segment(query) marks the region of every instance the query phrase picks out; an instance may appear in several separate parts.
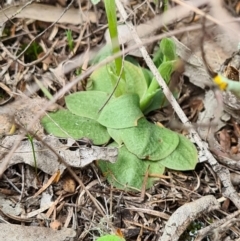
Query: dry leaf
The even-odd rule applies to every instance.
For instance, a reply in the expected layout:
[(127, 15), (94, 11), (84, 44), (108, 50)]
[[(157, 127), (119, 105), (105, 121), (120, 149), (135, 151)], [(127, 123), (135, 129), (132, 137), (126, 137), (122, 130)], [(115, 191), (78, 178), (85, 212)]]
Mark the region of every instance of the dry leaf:
[(63, 183), (63, 190), (69, 193), (74, 193), (76, 188), (76, 183), (74, 179), (72, 177), (68, 176), (69, 177), (64, 178)]
[(240, 2), (238, 2), (235, 9), (237, 14), (239, 14), (240, 12)]
[(89, 11), (83, 12), (80, 16), (80, 12), (78, 9), (72, 8), (71, 8), (63, 14), (64, 8), (44, 4), (34, 3), (31, 4), (26, 6), (20, 11), (19, 11), (24, 5), (24, 3), (23, 3), (16, 6), (11, 6), (4, 9), (1, 9), (0, 14), (0, 23), (1, 23), (5, 22), (12, 18), (25, 18), (37, 20), (47, 22), (54, 22), (58, 20), (59, 23), (67, 23), (75, 25), (83, 24), (81, 23), (85, 22), (89, 22), (96, 23), (98, 18), (98, 16), (96, 16), (95, 12)]
[[(77, 150), (73, 151), (69, 150), (68, 146), (60, 142), (58, 138), (51, 136), (46, 136), (43, 140), (61, 155), (69, 166), (78, 168), (83, 167), (91, 163), (95, 160), (101, 159), (102, 160), (107, 160), (114, 163), (117, 159), (118, 153), (118, 148), (112, 147), (99, 147), (95, 146), (87, 147), (80, 146)], [(58, 158), (55, 154), (44, 146), (40, 141), (33, 140), (36, 157), (37, 163), (37, 167), (46, 173), (52, 175), (59, 171), (61, 173), (66, 169), (65, 165), (59, 163)], [(24, 163), (30, 165), (34, 167), (35, 165), (33, 158), (32, 148), (31, 143), (27, 140), (22, 140), (19, 146), (16, 151), (11, 158), (6, 168), (15, 164), (20, 163)], [(17, 141), (20, 137), (16, 135), (12, 136), (6, 136), (0, 144), (5, 147), (9, 149), (13, 146), (15, 141)], [(0, 146), (0, 155), (9, 151)]]
[(58, 170), (56, 175), (53, 181), (53, 183), (58, 183), (61, 176), (61, 174), (60, 170)]
[(62, 224), (57, 220), (55, 220), (50, 223), (50, 227), (54, 230), (60, 230), (62, 226)]
[(229, 152), (231, 145), (231, 138), (229, 134), (226, 129), (224, 129), (218, 132), (219, 136), (219, 142), (221, 146), (223, 151), (225, 152)]

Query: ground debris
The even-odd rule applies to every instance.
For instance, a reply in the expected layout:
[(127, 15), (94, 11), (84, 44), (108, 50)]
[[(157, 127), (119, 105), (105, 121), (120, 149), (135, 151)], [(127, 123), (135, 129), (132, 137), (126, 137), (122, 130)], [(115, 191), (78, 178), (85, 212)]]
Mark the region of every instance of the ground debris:
[[(118, 149), (115, 147), (101, 147), (93, 146), (89, 147), (85, 146), (80, 146), (75, 150), (68, 150), (71, 146), (69, 147), (61, 143), (57, 137), (51, 136), (47, 136), (43, 141), (49, 145), (61, 155), (70, 167), (81, 168), (91, 163), (95, 160), (107, 160), (114, 163), (117, 159), (118, 153)], [(39, 169), (43, 170), (45, 173), (53, 175), (55, 173), (59, 170), (61, 173), (65, 170), (66, 166), (58, 162), (58, 158), (53, 152), (44, 146), (44, 144), (39, 141), (33, 140), (37, 163), (34, 162), (33, 158), (32, 149), (31, 143), (27, 140), (22, 140), (14, 155), (8, 163), (8, 167), (18, 163), (24, 163), (35, 167), (36, 164)], [(1, 152), (0, 157), (6, 152), (6, 148), (9, 150), (14, 144), (14, 143), (19, 137), (18, 135), (14, 135), (5, 137), (1, 144), (5, 148), (0, 147)]]
[[(3, 7), (0, 11), (0, 29), (5, 30), (1, 34), (0, 78), (5, 87), (0, 86), (3, 96), (0, 108), (0, 136), (5, 136), (0, 141), (0, 160), (5, 158), (13, 146), (14, 141), (19, 141), (20, 145), (12, 157), (0, 182), (0, 193), (5, 194), (0, 196), (0, 221), (6, 224), (0, 224), (0, 240), (43, 240), (50, 241), (72, 240), (77, 236), (76, 240), (94, 240), (104, 233), (116, 233), (120, 230), (126, 240), (187, 240), (179, 238), (183, 231), (188, 232), (187, 226), (195, 220), (203, 222), (207, 231), (202, 227), (203, 234), (211, 235), (210, 229), (215, 231), (217, 224), (225, 223), (235, 209), (240, 207), (238, 194), (239, 188), (240, 125), (231, 117), (223, 122), (221, 114), (222, 108), (212, 87), (212, 83), (198, 54), (196, 42), (202, 34), (201, 23), (193, 34), (190, 24), (196, 24), (201, 15), (189, 16), (182, 15), (173, 21), (167, 33), (176, 37), (177, 55), (184, 60), (185, 71), (181, 78), (186, 88), (182, 88), (179, 104), (190, 121), (196, 124), (202, 140), (208, 141), (209, 146), (214, 152), (223, 165), (230, 167), (231, 175), (220, 165), (212, 166), (207, 163), (208, 159), (203, 155), (204, 162), (198, 164), (195, 171), (181, 172), (166, 170), (165, 175), (160, 177), (151, 189), (145, 190), (144, 186), (135, 192), (120, 190), (107, 184), (105, 173), (100, 174), (95, 165), (87, 165), (97, 159), (116, 160), (117, 152), (115, 148), (81, 146), (78, 141), (66, 139), (62, 140), (51, 136), (46, 137), (39, 121), (34, 122), (34, 126), (29, 130), (28, 126), (47, 104), (44, 100), (45, 95), (37, 83), (41, 83), (53, 96), (71, 83), (89, 68), (89, 60), (96, 55), (105, 43), (103, 34), (107, 27), (103, 1), (93, 7), (90, 0), (74, 1), (82, 5), (77, 9), (75, 5), (65, 11), (71, 1), (59, 0), (40, 0), (38, 4), (28, 0), (5, 0), (9, 3), (15, 2), (14, 6)], [(129, 3), (125, 8), (128, 15), (128, 21), (134, 23), (140, 37), (146, 36), (146, 40), (162, 32), (161, 23), (156, 13), (164, 9), (156, 4), (164, 1), (121, 0)], [(224, 47), (230, 46), (222, 35), (217, 35), (214, 42), (212, 36), (204, 42), (206, 53), (211, 66), (216, 69), (230, 54), (218, 47), (218, 42), (224, 42)], [(19, 124), (16, 135), (28, 130), (35, 133), (57, 152), (53, 154), (39, 139), (33, 141), (37, 159), (37, 168), (34, 170), (33, 151), (28, 139), (19, 139), (17, 135), (10, 136), (13, 123)], [(64, 96), (67, 94), (85, 90), (84, 80), (62, 93), (56, 101), (57, 107), (65, 108)], [(235, 235), (240, 238), (237, 221), (221, 229), (221, 238)], [(64, 172), (65, 166), (58, 162), (57, 153), (63, 158), (82, 183), (77, 182), (70, 173)], [(166, 109), (157, 111), (170, 123), (177, 118), (173, 112)], [(30, 44), (26, 49), (39, 48), (36, 56), (29, 58), (29, 53), (25, 50), (26, 44)], [(156, 25), (146, 21), (155, 17), (157, 24), (153, 35), (144, 35)], [(66, 32), (71, 32), (74, 50), (68, 46)], [(172, 129), (176, 129), (180, 132), (188, 131), (184, 123)], [(130, 40), (131, 33), (124, 27), (122, 35)], [(187, 36), (188, 44), (179, 35), (175, 35), (176, 30)], [(18, 12), (15, 11), (28, 1), (33, 3)], [(168, 1), (168, 11), (176, 7), (174, 1)], [(17, 98), (18, 94), (30, 97), (22, 101)], [(66, 11), (60, 21), (54, 22), (62, 12)], [(149, 53), (159, 43), (155, 42), (149, 47)], [(125, 49), (132, 45), (127, 41), (123, 41)], [(218, 210), (220, 199), (225, 201)], [(13, 225), (9, 223), (20, 223), (27, 226)], [(199, 11), (206, 11), (205, 7), (199, 7)], [(233, 8), (239, 11), (239, 3)], [(190, 84), (199, 87), (189, 89)], [(58, 177), (57, 169), (63, 173)], [(219, 172), (224, 183), (219, 180)], [(96, 210), (96, 202), (101, 208)], [(214, 140), (214, 147), (209, 140)], [(12, 90), (9, 93), (5, 86)], [(231, 181), (235, 188), (231, 188)]]
[(11, 241), (64, 241), (71, 241), (75, 240), (73, 239), (76, 235), (76, 233), (73, 229), (69, 228), (63, 228), (60, 230), (54, 230), (50, 228), (42, 227), (26, 226), (7, 224), (0, 224), (0, 240)]
[(159, 241), (175, 241), (179, 240), (180, 235), (185, 231), (187, 227), (194, 219), (198, 217), (202, 214), (218, 208), (220, 208), (220, 206), (218, 202), (214, 196), (209, 195), (201, 198), (190, 203), (185, 204), (175, 211), (169, 219), (165, 227), (164, 233), (163, 234)]

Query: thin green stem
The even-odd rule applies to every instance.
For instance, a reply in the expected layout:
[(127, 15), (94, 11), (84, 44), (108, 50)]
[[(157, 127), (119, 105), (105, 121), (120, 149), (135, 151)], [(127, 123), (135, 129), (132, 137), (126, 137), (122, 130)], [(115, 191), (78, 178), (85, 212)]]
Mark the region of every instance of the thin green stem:
[(168, 9), (168, 0), (164, 0), (163, 3), (164, 8), (164, 12), (166, 12)]
[[(115, 0), (105, 0), (104, 2), (107, 16), (108, 22), (109, 31), (112, 44), (112, 48), (113, 54), (120, 52), (120, 47), (119, 43), (118, 38), (117, 21), (116, 10)], [(119, 77), (121, 72), (122, 66), (122, 57), (119, 57), (115, 59), (116, 73)], [(124, 71), (122, 74), (122, 78), (125, 79)]]
[(34, 164), (35, 172), (37, 176), (37, 163), (35, 149), (33, 141), (33, 136), (32, 136), (29, 134), (27, 134), (27, 137), (31, 145), (33, 154)]

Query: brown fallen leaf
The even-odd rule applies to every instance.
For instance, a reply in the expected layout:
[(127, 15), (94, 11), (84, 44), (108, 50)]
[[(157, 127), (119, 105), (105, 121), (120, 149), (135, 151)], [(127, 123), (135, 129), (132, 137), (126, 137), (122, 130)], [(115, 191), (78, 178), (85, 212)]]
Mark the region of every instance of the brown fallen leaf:
[(76, 188), (76, 183), (74, 179), (70, 176), (66, 176), (68, 177), (64, 178), (63, 183), (63, 190), (69, 193), (74, 193)]
[[(80, 168), (85, 166), (91, 163), (95, 160), (100, 160), (98, 159), (109, 161), (113, 163), (117, 160), (118, 154), (118, 148), (114, 147), (103, 147), (93, 146), (89, 147), (81, 146), (75, 151), (70, 150), (68, 145), (61, 143), (57, 137), (50, 136), (46, 136), (43, 140), (46, 144), (50, 146), (54, 149), (58, 151), (59, 155), (64, 156), (64, 159), (69, 166), (74, 167)], [(21, 137), (17, 135), (11, 136), (6, 136), (0, 143), (3, 147), (0, 146), (0, 160), (2, 157), (2, 161), (0, 164), (0, 170), (2, 170), (18, 163), (24, 163), (30, 165), (34, 167), (35, 166), (33, 158), (32, 149), (31, 143), (27, 140), (22, 140), (21, 142)], [(43, 143), (39, 141), (35, 140), (33, 141), (37, 162), (37, 167), (46, 173), (52, 175), (59, 171), (61, 173), (65, 170), (66, 166), (58, 161), (58, 156), (52, 151), (45, 147)], [(10, 150), (14, 143), (14, 142), (20, 140), (20, 144), (16, 151), (10, 160), (5, 167), (1, 167), (2, 163), (5, 161), (5, 157), (3, 154)]]
[(229, 152), (231, 145), (231, 138), (229, 134), (226, 129), (224, 129), (218, 132), (219, 138), (219, 142), (221, 146), (223, 151), (225, 152)]
[(240, 12), (240, 2), (238, 2), (235, 9), (237, 14), (239, 14)]
[(57, 221), (59, 220), (55, 220), (50, 223), (50, 227), (54, 230), (60, 230), (62, 226), (61, 222)]

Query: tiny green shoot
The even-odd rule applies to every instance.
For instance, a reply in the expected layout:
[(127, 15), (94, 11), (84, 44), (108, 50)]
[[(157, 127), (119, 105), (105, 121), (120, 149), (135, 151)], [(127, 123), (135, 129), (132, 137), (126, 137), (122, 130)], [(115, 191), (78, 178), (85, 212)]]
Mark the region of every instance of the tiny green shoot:
[(31, 61), (37, 60), (38, 56), (42, 51), (43, 53), (43, 50), (41, 46), (36, 42), (34, 41), (29, 47), (26, 51), (26, 49), (28, 45), (27, 43), (22, 44), (22, 45), (19, 52), (20, 52), (24, 51), (25, 53), (24, 52), (25, 61), (28, 63), (33, 62)]
[(125, 241), (125, 239), (116, 235), (105, 235), (103, 236), (98, 238), (96, 241)]
[(77, 68), (75, 72), (76, 76), (80, 76), (82, 72), (82, 68), (80, 67), (78, 68)]
[(34, 137), (32, 135), (28, 134), (27, 133), (27, 137), (31, 145), (32, 150), (33, 154), (34, 165), (35, 171), (36, 177), (37, 175), (37, 162), (35, 149), (33, 139), (34, 141)]
[(36, 78), (35, 79), (35, 80), (37, 84), (44, 94), (50, 101), (51, 99), (52, 101), (53, 97), (46, 87)]
[(72, 31), (68, 29), (66, 32), (66, 34), (68, 45), (70, 50), (73, 51), (74, 49), (74, 43), (72, 33)]

